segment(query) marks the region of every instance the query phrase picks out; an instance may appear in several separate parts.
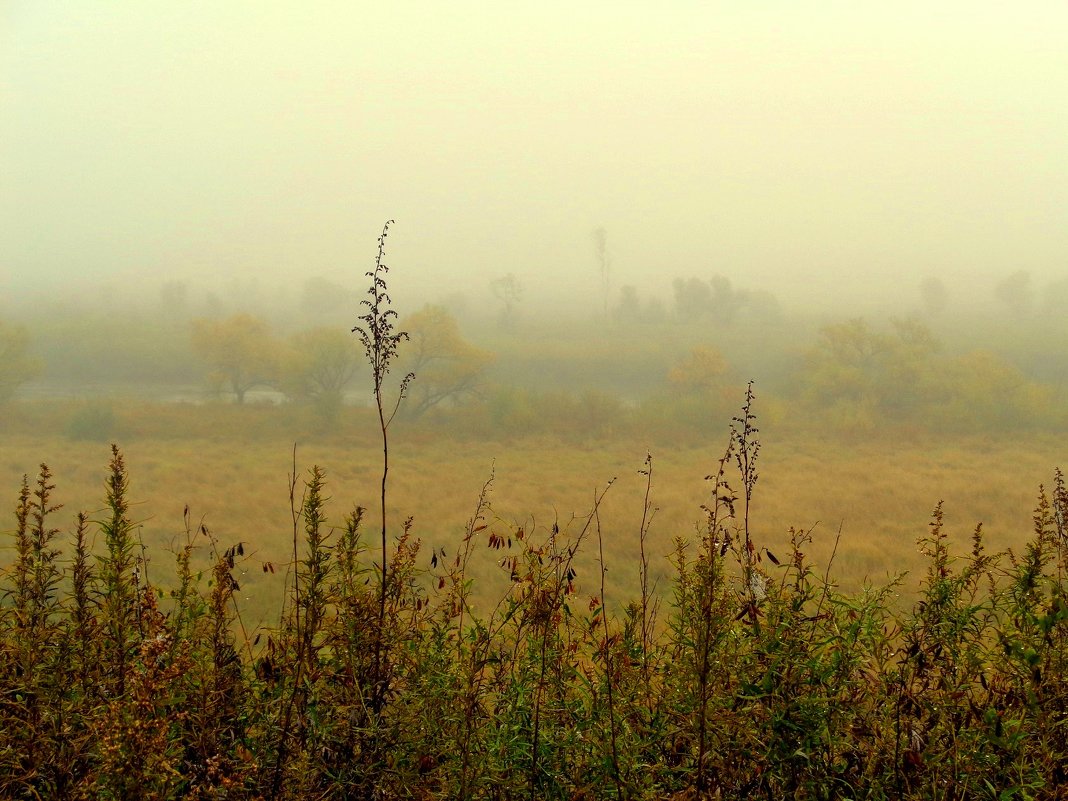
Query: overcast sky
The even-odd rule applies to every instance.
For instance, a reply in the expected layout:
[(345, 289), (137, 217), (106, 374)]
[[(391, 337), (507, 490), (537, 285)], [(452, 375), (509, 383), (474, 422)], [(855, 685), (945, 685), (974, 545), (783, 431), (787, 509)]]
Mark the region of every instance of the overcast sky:
[(716, 2), (321, 2), (0, 0), (0, 287), (71, 280), (260, 276), (263, 282), (300, 284), (309, 274), (356, 282), (374, 256), (375, 238), (385, 218), (397, 219), (389, 256), (397, 281), (433, 292), (484, 292), (488, 279), (511, 271), (550, 294), (589, 295), (597, 286), (591, 230), (606, 228), (616, 282), (649, 285), (676, 276), (727, 274), (739, 284), (777, 289), (786, 303), (809, 303), (834, 288), (848, 299), (911, 293), (928, 273), (986, 293), (997, 277), (1021, 268), (1052, 279), (1068, 269), (1068, 2), (874, 2), (807, 0)]

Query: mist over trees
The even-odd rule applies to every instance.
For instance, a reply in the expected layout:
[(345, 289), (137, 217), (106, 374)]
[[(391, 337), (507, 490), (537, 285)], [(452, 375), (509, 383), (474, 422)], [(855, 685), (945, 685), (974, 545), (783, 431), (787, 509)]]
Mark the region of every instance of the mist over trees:
[(413, 373), (416, 377), (408, 389), (409, 397), (403, 408), (403, 414), (411, 418), (420, 418), (432, 409), (444, 405), (457, 405), (479, 396), (482, 389), (486, 370), (493, 360), (492, 354), (470, 344), (462, 335), (457, 322), (442, 306), (428, 306), (401, 320), (400, 327), (408, 333), (409, 339), (398, 360), (398, 370), (404, 373)]
[(498, 320), (499, 326), (504, 329), (511, 329), (515, 327), (519, 311), (519, 306), (523, 298), (523, 285), (513, 272), (494, 279), (490, 285), (493, 295), (501, 304)]
[(716, 275), (707, 280), (691, 277), (686, 279), (676, 278), (672, 283), (675, 312), (680, 320), (690, 322), (707, 319), (722, 325), (731, 325), (742, 315), (768, 322), (776, 320), (781, 314), (778, 300), (770, 292), (742, 289), (736, 289), (730, 279), (721, 275)]
[[(629, 429), (698, 430), (724, 412), (749, 377), (757, 379), (770, 406), (769, 416), (794, 426), (817, 425), (840, 431), (876, 431), (895, 424), (955, 430), (1055, 428), (1064, 421), (1068, 358), (1063, 347), (1064, 317), (1055, 313), (1065, 280), (1038, 286), (1026, 270), (1007, 274), (992, 286), (984, 317), (954, 301), (954, 290), (933, 274), (917, 285), (919, 306), (860, 316), (831, 308), (818, 313), (783, 306), (775, 295), (719, 273), (708, 278), (682, 273), (663, 283), (660, 292), (628, 283), (612, 287), (605, 321), (603, 297), (594, 296), (595, 315), (558, 308), (528, 293), (518, 272), (504, 272), (480, 288), (459, 288), (405, 314), (403, 324), (413, 337), (400, 348), (398, 364), (418, 374), (402, 419), (405, 424), (453, 423), (453, 430), (474, 430), (481, 415), (492, 431), (552, 431), (564, 436)], [(211, 400), (283, 404), (306, 410), (321, 431), (346, 419), (350, 409), (364, 406), (367, 377), (360, 369), (359, 349), (348, 330), (360, 293), (341, 283), (314, 276), (298, 282), (290, 293), (262, 284), (210, 288), (186, 281), (167, 281), (140, 300), (131, 296), (123, 316), (106, 316), (56, 303), (4, 325), (4, 395), (10, 400), (24, 390), (91, 398), (110, 391)]]
[(24, 327), (5, 323), (0, 319), (0, 404), (9, 401), (18, 389), (40, 373), (42, 365), (30, 354), (30, 339), (28, 333)]
[(231, 392), (237, 404), (243, 404), (248, 391), (260, 387), (270, 387), (277, 384), (281, 368), (279, 347), (267, 323), (248, 314), (239, 314), (223, 320), (199, 320), (194, 323), (192, 334), (192, 345), (194, 350), (210, 369), (209, 381), (220, 390)]

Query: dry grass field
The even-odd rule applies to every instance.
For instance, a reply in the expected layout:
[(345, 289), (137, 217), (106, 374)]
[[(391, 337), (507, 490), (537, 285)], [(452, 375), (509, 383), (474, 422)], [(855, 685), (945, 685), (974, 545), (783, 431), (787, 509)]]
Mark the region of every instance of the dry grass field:
[[(0, 622), (0, 793), (4, 798), (576, 798), (1060, 799), (1068, 776), (1063, 720), (1068, 712), (1068, 490), (1053, 468), (1065, 460), (1059, 440), (1040, 437), (936, 437), (902, 431), (847, 439), (767, 425), (755, 481), (749, 543), (726, 488), (711, 481), (727, 440), (687, 441), (680, 430), (651, 441), (636, 431), (572, 442), (546, 436), (481, 440), (467, 427), (399, 426), (392, 431), (389, 526), (395, 537), (408, 525), (421, 550), (403, 535), (389, 557), (388, 578), (368, 563), (379, 558), (377, 506), (380, 455), (367, 409), (349, 410), (327, 430), (294, 407), (149, 405), (115, 401), (104, 408), (55, 402), (11, 407), (0, 423), (0, 483), (10, 491), (10, 532)], [(652, 523), (644, 543), (661, 607), (642, 602), (639, 553), (647, 452), (653, 452)], [(753, 456), (753, 428), (739, 424), (731, 453)], [(78, 550), (58, 527), (88, 509)], [(370, 506), (357, 539), (343, 518), (355, 503)], [(563, 538), (587, 537), (577, 558), (561, 539), (546, 543), (557, 523)], [(491, 475), (490, 510), (477, 500)], [(682, 559), (679, 541), (699, 541)], [(970, 541), (978, 521), (987, 537)]]
[[(764, 431), (752, 521), (757, 542), (785, 552), (789, 527), (814, 528), (813, 559), (825, 566), (838, 539), (831, 575), (848, 591), (921, 566), (916, 538), (925, 533), (934, 504), (943, 499), (950, 539), (964, 551), (976, 524), (982, 522), (990, 548), (1017, 547), (1027, 539), (1039, 483), (1049, 483), (1054, 467), (1068, 463), (1065, 441), (1050, 436), (973, 436), (956, 438), (897, 433), (850, 439), (787, 431)], [(292, 550), (292, 519), (287, 490), (295, 440), (298, 476), (317, 463), (325, 469), (332, 521), (337, 522), (357, 504), (369, 507), (366, 531), (375, 531), (381, 454), (369, 421), (350, 420), (334, 434), (307, 435), (285, 411), (269, 407), (126, 406), (116, 405), (116, 440), (125, 453), (132, 479), (131, 494), (154, 581), (167, 585), (174, 570), (171, 552), (184, 542), (183, 508), (188, 505), (194, 525), (202, 521), (223, 546), (245, 542), (241, 598), (246, 625), (276, 623), (284, 571), (263, 574), (262, 563), (287, 564)], [(592, 507), (593, 492), (615, 478), (600, 513), (608, 564), (608, 602), (626, 603), (638, 593), (638, 540), (646, 480), (639, 472), (647, 452), (653, 454), (652, 519), (649, 542), (653, 575), (669, 576), (674, 538), (693, 539), (708, 494), (704, 476), (711, 472), (726, 443), (727, 420), (721, 439), (704, 442), (658, 444), (633, 435), (574, 444), (540, 437), (482, 441), (431, 430), (395, 429), (390, 474), (390, 526), (397, 531), (408, 516), (429, 560), (431, 546), (451, 553), (474, 509), (480, 489), (492, 474), (491, 502), (498, 532), (521, 526), (544, 537), (555, 520), (568, 533), (575, 534)], [(109, 442), (76, 440), (55, 433), (71, 409), (55, 405), (13, 412), (0, 436), (0, 487), (13, 507), (21, 477), (46, 462), (54, 473), (61, 519), (101, 508)], [(477, 598), (492, 599), (504, 586), (489, 550), (474, 565)], [(593, 593), (596, 548), (587, 547), (579, 564), (579, 580)], [(901, 593), (910, 595), (915, 581), (905, 578)]]

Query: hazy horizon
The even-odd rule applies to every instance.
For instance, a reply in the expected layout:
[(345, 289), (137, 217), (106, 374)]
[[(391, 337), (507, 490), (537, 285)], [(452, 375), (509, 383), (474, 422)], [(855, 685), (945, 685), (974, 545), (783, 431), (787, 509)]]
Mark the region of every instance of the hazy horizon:
[(483, 295), (491, 278), (514, 272), (533, 296), (559, 300), (598, 292), (591, 231), (606, 229), (615, 285), (662, 286), (676, 276), (728, 275), (739, 284), (774, 291), (791, 306), (915, 298), (918, 282), (930, 274), (980, 295), (1009, 273), (1028, 269), (1040, 282), (1068, 275), (1068, 154), (1068, 47), (1068, 5), (1048, 2), (1013, 8), (994, 3), (895, 4), (891, 7), (839, 2), (750, 4), (678, 2), (665, 11), (647, 3), (505, 6), (378, 4), (8, 2), (0, 10), (0, 211), (0, 290), (165, 280), (301, 282), (312, 275), (358, 284), (385, 218), (397, 219), (388, 254), (400, 289), (430, 296), (469, 289)]

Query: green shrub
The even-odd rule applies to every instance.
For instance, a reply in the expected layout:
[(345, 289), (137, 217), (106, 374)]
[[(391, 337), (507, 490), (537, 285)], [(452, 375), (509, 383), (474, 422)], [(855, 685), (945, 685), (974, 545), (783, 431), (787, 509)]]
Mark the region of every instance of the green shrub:
[(107, 442), (113, 439), (116, 429), (116, 416), (112, 407), (109, 403), (102, 401), (93, 401), (87, 403), (73, 413), (66, 426), (65, 433), (68, 438), (75, 440), (83, 440), (101, 442)]

